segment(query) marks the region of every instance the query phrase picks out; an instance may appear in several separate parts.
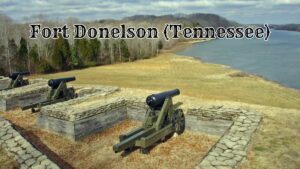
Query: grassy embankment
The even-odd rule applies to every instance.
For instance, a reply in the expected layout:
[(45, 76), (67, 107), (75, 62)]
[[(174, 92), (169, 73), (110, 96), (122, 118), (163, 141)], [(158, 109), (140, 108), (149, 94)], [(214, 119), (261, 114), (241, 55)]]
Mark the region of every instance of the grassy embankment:
[(46, 75), (38, 75), (34, 77), (53, 78), (72, 76), (76, 76), (76, 84), (92, 84), (113, 85), (122, 87), (133, 88), (157, 90), (164, 90), (176, 88), (180, 89), (183, 95), (191, 96), (205, 99), (216, 100), (228, 100), (255, 104), (272, 106), (276, 107), (300, 109), (300, 92), (292, 89), (285, 88), (277, 84), (270, 82), (258, 77), (240, 72), (221, 65), (204, 63), (195, 59), (188, 57), (177, 56), (169, 51), (161, 54), (155, 58), (128, 63), (124, 63), (111, 65), (88, 68), (84, 69)]
[[(296, 168), (300, 166), (300, 127), (299, 123), (300, 119), (300, 92), (292, 89), (286, 88), (282, 86), (255, 76), (245, 74), (221, 65), (204, 63), (189, 57), (181, 57), (174, 54), (174, 50), (161, 53), (158, 57), (146, 60), (142, 60), (131, 63), (125, 63), (84, 69), (47, 75), (41, 75), (36, 77), (53, 78), (68, 76), (76, 76), (76, 84), (91, 84), (114, 85), (122, 87), (158, 90), (163, 90), (175, 88), (180, 88), (183, 95), (191, 96), (204, 100), (212, 100), (240, 102), (254, 104), (251, 107), (261, 112), (264, 116), (264, 120), (260, 129), (257, 133), (253, 142), (252, 148), (249, 154), (248, 161), (244, 164), (244, 168)], [(187, 44), (181, 44), (175, 49), (179, 50), (187, 46)]]

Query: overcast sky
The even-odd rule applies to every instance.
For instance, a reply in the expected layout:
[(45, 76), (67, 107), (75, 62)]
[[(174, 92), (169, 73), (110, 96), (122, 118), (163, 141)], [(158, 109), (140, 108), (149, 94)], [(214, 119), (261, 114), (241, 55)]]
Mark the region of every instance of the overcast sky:
[(175, 0), (143, 0), (104, 0), (100, 1), (94, 0), (0, 0), (0, 11), (17, 21), (22, 21), (26, 18), (42, 14), (52, 19), (62, 19), (70, 17), (75, 17), (81, 20), (95, 20), (112, 18), (113, 19), (118, 19), (128, 16), (140, 14), (161, 15), (168, 14), (183, 13), (187, 14), (194, 13), (213, 13), (218, 14), (228, 19), (237, 21), (241, 23), (274, 23), (278, 24), (287, 23), (300, 23), (300, 0), (217, 0), (189, 0), (185, 1)]

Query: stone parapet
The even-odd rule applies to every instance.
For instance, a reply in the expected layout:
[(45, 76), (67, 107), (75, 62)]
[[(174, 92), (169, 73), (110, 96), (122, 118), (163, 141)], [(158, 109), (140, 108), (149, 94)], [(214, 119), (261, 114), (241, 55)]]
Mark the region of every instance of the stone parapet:
[(23, 169), (59, 169), (60, 167), (52, 161), (44, 154), (36, 148), (29, 142), (19, 133), (14, 128), (11, 123), (4, 119), (5, 118), (0, 117), (0, 147), (4, 149), (8, 154), (9, 156), (13, 158), (20, 164), (20, 168)]
[(222, 106), (211, 106), (213, 107), (195, 109), (188, 111), (188, 115), (197, 117), (199, 119), (207, 119), (211, 120), (222, 119), (230, 119), (234, 122), (232, 124), (219, 140), (210, 150), (206, 156), (204, 157), (196, 168), (199, 169), (214, 169), (225, 168), (232, 169), (239, 168), (240, 163), (246, 158), (247, 153), (252, 136), (258, 127), (260, 123), (262, 118), (259, 113), (252, 111), (240, 109), (227, 108)]

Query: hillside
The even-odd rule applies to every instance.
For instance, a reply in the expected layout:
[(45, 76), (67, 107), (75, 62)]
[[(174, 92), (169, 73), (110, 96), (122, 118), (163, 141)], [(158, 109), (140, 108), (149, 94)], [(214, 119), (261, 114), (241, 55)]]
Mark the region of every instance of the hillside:
[[(222, 27), (236, 26), (240, 25), (239, 23), (232, 21), (218, 15), (214, 14), (199, 13), (196, 13), (192, 14), (184, 14), (164, 15), (159, 16), (153, 15), (136, 15), (129, 17), (124, 18), (119, 22), (147, 22), (152, 24), (163, 23), (168, 23), (166, 22), (173, 23), (180, 23), (189, 25), (211, 27), (217, 27), (224, 26)], [(111, 20), (103, 20), (99, 22), (104, 22), (108, 23), (113, 21)]]
[(277, 30), (282, 30), (295, 31), (299, 31), (300, 33), (300, 24), (286, 24), (282, 25), (271, 25), (271, 28), (273, 28)]
[(286, 108), (300, 109), (300, 92), (293, 89), (289, 89), (274, 83), (270, 82), (258, 77), (240, 72), (221, 65), (203, 63), (195, 59), (182, 57), (176, 55), (172, 53), (164, 53), (155, 58), (137, 61), (132, 63), (127, 63), (102, 66), (53, 74), (36, 76), (50, 79), (61, 77), (76, 76), (75, 84), (96, 84), (117, 86), (129, 88), (134, 88), (156, 90), (166, 90), (174, 88), (180, 88), (183, 95), (191, 96), (211, 100), (228, 100), (263, 105)]

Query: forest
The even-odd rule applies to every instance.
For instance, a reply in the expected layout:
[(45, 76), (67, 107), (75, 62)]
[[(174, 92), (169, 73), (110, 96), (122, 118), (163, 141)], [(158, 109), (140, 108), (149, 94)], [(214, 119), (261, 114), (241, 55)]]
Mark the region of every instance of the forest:
[(117, 27), (123, 24), (133, 27), (155, 27), (161, 30), (167, 22), (179, 23), (185, 26), (231, 26), (236, 24), (225, 19), (217, 15), (211, 14), (194, 14), (181, 16), (169, 15), (160, 16), (148, 15), (140, 15), (124, 18), (121, 20), (112, 20), (112, 19), (84, 22), (80, 21), (75, 18), (70, 18), (63, 20), (50, 20), (41, 15), (39, 15), (29, 21), (25, 21), (21, 23), (13, 21), (10, 17), (4, 14), (0, 13), (0, 75), (7, 75), (15, 71), (28, 71), (32, 73), (48, 73), (78, 69), (94, 66), (119, 63), (120, 62), (131, 62), (140, 59), (150, 58), (158, 55), (160, 50), (169, 48), (183, 39), (173, 39), (166, 41), (162, 38), (152, 39), (141, 39), (137, 38), (131, 39), (94, 39), (74, 39), (73, 37), (65, 39), (60, 35), (58, 39), (47, 39), (40, 37), (34, 39), (30, 39), (30, 25), (33, 19), (35, 24), (40, 24), (46, 27), (55, 27), (67, 24), (71, 29), (73, 24), (81, 23), (88, 27)]

